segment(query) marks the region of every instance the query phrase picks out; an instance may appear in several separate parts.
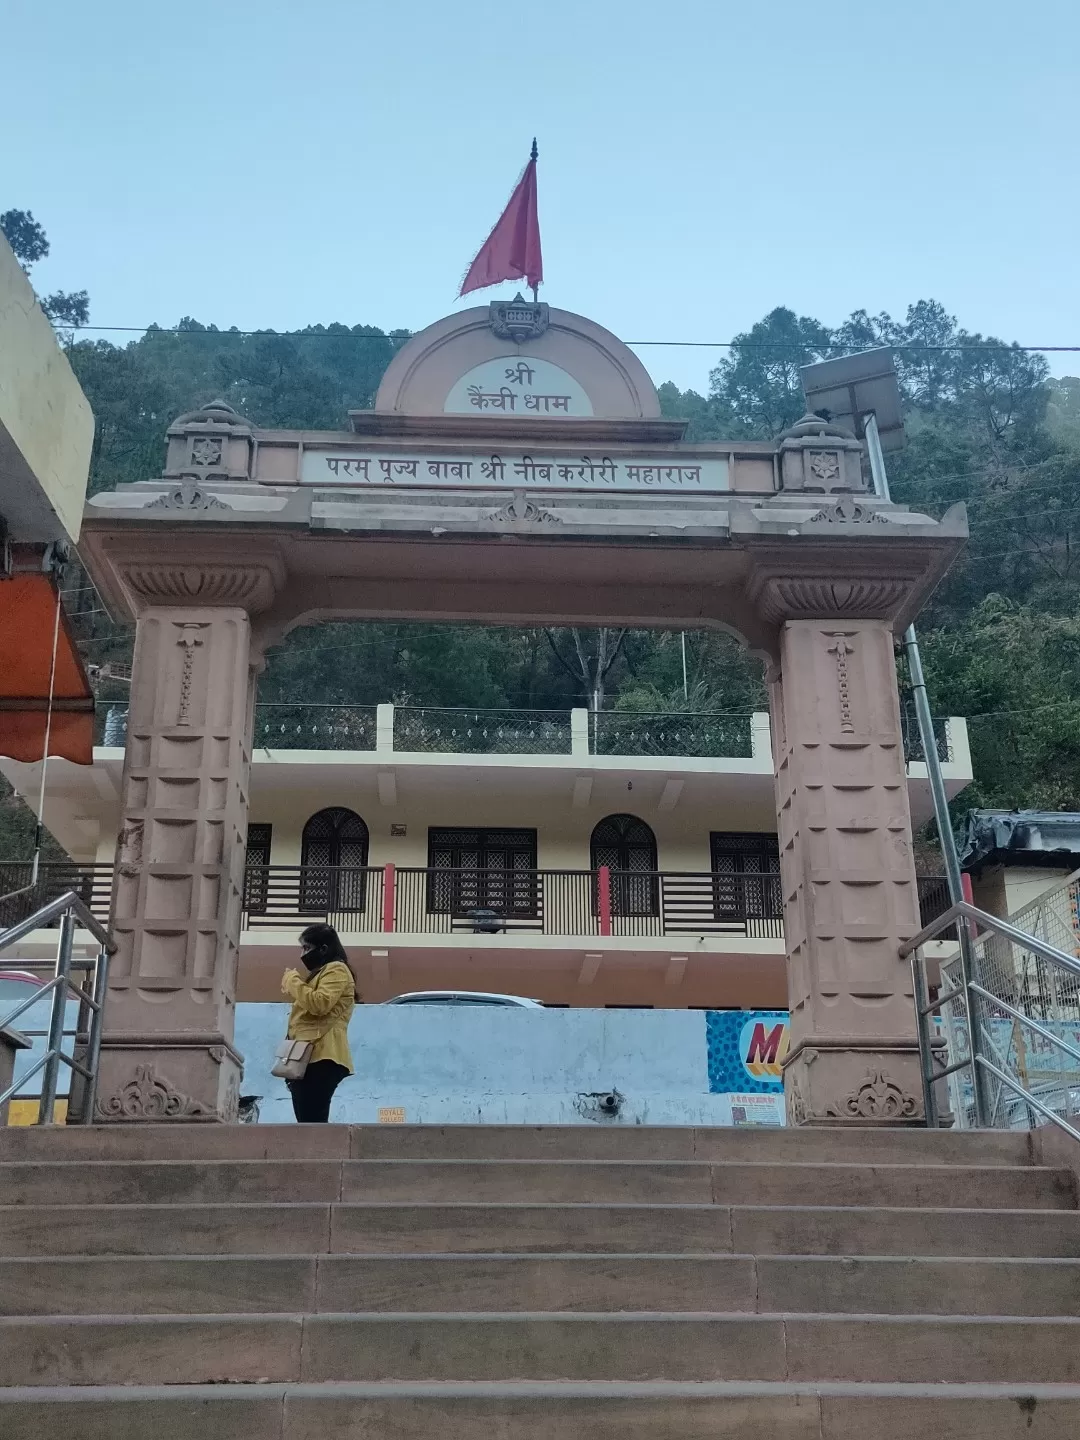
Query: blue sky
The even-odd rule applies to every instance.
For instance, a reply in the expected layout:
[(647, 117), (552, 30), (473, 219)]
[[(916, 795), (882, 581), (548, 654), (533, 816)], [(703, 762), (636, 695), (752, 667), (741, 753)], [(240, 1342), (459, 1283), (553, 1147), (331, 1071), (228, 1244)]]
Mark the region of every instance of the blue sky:
[[(332, 320), (418, 328), (454, 308), (458, 280), (499, 212), (537, 134), (546, 300), (600, 320), (626, 339), (726, 340), (779, 303), (834, 323), (858, 306), (901, 314), (909, 301), (936, 297), (966, 326), (1030, 344), (1080, 343), (1076, 97), (1080, 10), (1076, 0), (906, 0), (819, 0), (667, 0), (533, 0), (532, 4), (419, 0), (156, 0), (0, 0), (5, 66), (6, 141), (0, 163), (0, 207), (32, 208), (54, 248), (34, 276), (40, 288), (88, 288), (95, 323), (170, 324), (185, 314), (223, 326), (286, 328)], [(704, 390), (716, 350), (641, 350), (653, 377)], [(1080, 373), (1080, 355), (1051, 360), (1056, 373)]]

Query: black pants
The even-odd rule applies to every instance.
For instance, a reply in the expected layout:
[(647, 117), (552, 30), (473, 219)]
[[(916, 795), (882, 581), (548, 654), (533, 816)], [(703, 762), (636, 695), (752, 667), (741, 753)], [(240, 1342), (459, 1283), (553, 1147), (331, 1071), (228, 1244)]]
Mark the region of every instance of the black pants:
[(287, 1081), (296, 1121), (300, 1123), (327, 1123), (333, 1094), (340, 1083), (350, 1074), (346, 1068), (331, 1059), (310, 1063), (302, 1079)]

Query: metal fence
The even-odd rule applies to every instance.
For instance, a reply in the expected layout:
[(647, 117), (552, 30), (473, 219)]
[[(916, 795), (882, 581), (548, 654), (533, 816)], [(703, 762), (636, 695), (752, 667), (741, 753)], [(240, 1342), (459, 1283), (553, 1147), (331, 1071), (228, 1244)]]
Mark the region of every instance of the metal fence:
[[(0, 959), (0, 978), (15, 973), (22, 978), (42, 972), (47, 978), (33, 985), (31, 994), (5, 1014), (0, 1014), (0, 1029), (14, 1031), (15, 1038), (31, 1045), (35, 1038), (46, 1038), (46, 1048), (30, 1067), (0, 1094), (0, 1107), (19, 1095), (32, 1077), (41, 1072), (38, 1124), (53, 1123), (61, 1065), (67, 1065), (72, 1075), (66, 1123), (93, 1123), (109, 957), (114, 948), (108, 933), (75, 894), (69, 891), (0, 932), (0, 954), (35, 930), (60, 922), (56, 961)], [(99, 944), (97, 955), (88, 961), (72, 956), (76, 927), (87, 930)], [(24, 1029), (22, 1016), (48, 1000), (49, 1021), (46, 1029)], [(75, 1008), (74, 1025), (67, 1026), (68, 1010), (73, 1001)], [(71, 1051), (63, 1049), (67, 1036), (71, 1037)]]
[(394, 749), (408, 752), (433, 752), (483, 754), (569, 754), (571, 750), (571, 720), (569, 711), (497, 710), (475, 710), (427, 707), (421, 708), (394, 706)]
[[(1080, 959), (967, 903), (950, 907), (900, 951), (912, 957), (926, 1111), (929, 1124), (954, 1123), (959, 1127), (1029, 1128), (1053, 1121), (1080, 1139)], [(923, 945), (960, 924), (959, 951), (941, 967), (939, 992), (931, 999)]]
[[(948, 880), (945, 875), (918, 875), (917, 880), (917, 888), (920, 916), (920, 925), (924, 927), (930, 924), (949, 908), (952, 903), (949, 893)], [(944, 939), (957, 939), (955, 927)]]
[(376, 707), (355, 705), (261, 703), (256, 706), (253, 735), (253, 747), (265, 748), (373, 751), (376, 746)]
[[(393, 749), (415, 753), (503, 754), (572, 754), (572, 711), (393, 706)], [(753, 755), (752, 713), (642, 713), (615, 711), (581, 712), (587, 717), (589, 754), (699, 758), (749, 758)], [(370, 751), (376, 748), (376, 706), (265, 702), (256, 706), (253, 739), (255, 747)], [(126, 741), (128, 707), (111, 704), (97, 709), (95, 743), (122, 748)], [(914, 711), (902, 705), (901, 716), (905, 761), (922, 761), (923, 753)], [(934, 719), (937, 754), (944, 764), (954, 759), (948, 719)]]
[[(901, 724), (905, 759), (907, 763), (924, 761), (925, 757), (916, 715), (913, 706), (901, 704)], [(934, 717), (933, 722), (934, 737), (938, 758), (943, 763), (951, 762), (953, 758), (950, 729), (948, 721), (945, 717)]]
[(598, 755), (618, 755), (705, 758), (739, 758), (752, 756), (752, 718), (751, 714), (699, 713), (641, 713), (606, 711), (589, 714), (590, 750)]

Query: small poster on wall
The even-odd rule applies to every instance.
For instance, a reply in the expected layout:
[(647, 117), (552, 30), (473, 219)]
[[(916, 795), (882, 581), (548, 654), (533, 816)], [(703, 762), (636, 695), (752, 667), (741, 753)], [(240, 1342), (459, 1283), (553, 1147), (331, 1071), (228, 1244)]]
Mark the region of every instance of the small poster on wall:
[(706, 1015), (706, 1036), (710, 1093), (726, 1096), (730, 1101), (732, 1123), (736, 1125), (753, 1124), (781, 1125), (785, 1123), (782, 1066), (789, 1044), (789, 1013), (785, 1011), (709, 1011)]

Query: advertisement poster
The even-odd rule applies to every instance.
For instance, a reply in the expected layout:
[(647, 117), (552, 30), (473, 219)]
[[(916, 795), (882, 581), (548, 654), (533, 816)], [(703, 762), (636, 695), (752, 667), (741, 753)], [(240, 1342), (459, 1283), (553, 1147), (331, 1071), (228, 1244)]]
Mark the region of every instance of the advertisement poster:
[(781, 1125), (785, 1123), (782, 1066), (789, 1044), (789, 1016), (787, 1011), (710, 1011), (705, 1014), (710, 1093), (728, 1096), (731, 1105), (732, 1123), (736, 1125), (753, 1124)]

